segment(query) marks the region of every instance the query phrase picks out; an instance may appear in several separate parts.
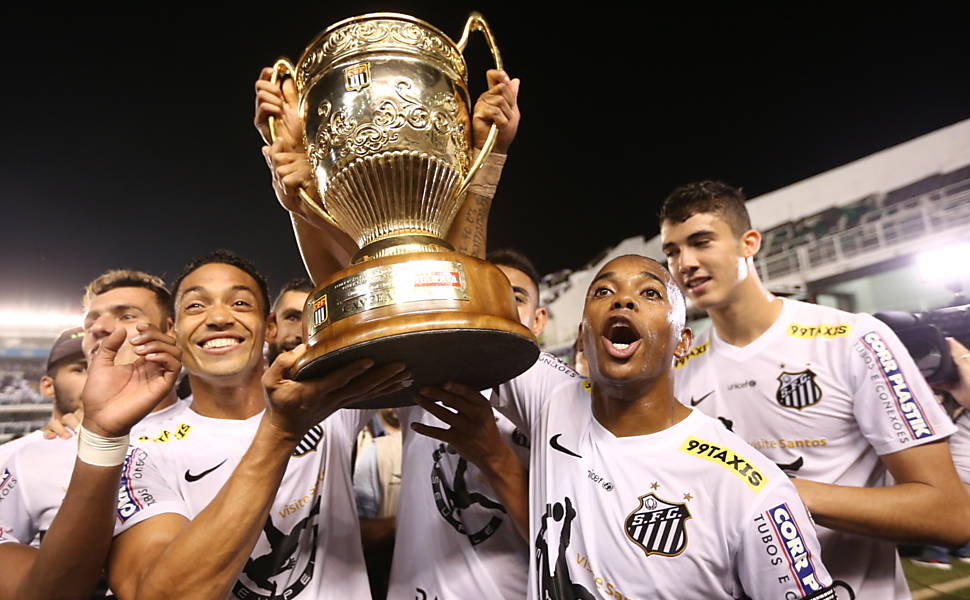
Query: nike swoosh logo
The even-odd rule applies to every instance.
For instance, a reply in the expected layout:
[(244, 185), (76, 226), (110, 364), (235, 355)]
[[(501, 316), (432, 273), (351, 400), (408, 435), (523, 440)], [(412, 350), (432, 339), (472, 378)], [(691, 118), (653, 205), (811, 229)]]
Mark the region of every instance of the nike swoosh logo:
[(225, 463), (227, 459), (224, 459), (222, 462), (215, 466), (196, 475), (187, 470), (184, 475), (185, 480), (189, 482), (194, 482), (199, 480), (214, 471), (220, 467)]
[(803, 466), (804, 460), (801, 456), (794, 461), (788, 464), (784, 464), (776, 463), (779, 468), (784, 471), (792, 471), (797, 472)]
[(582, 456), (562, 446), (558, 442), (558, 438), (560, 438), (562, 434), (557, 434), (550, 438), (549, 442), (551, 447), (556, 450), (572, 456), (578, 458), (582, 458)]
[(692, 395), (690, 402), (691, 407), (695, 407), (715, 392), (711, 391), (696, 400), (695, 401)]

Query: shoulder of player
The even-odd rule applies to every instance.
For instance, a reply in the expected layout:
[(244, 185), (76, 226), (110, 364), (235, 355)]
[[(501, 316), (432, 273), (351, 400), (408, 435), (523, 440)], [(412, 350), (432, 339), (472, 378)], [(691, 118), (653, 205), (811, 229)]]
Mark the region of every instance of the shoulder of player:
[(793, 300), (784, 300), (790, 308), (781, 315), (785, 320), (783, 330), (783, 335), (792, 339), (824, 340), (852, 339), (858, 336), (859, 329), (864, 327), (873, 317), (863, 313), (853, 313), (832, 307)]
[(734, 433), (727, 430), (721, 423), (706, 415), (697, 413), (696, 417), (701, 424), (690, 432), (682, 441), (680, 448), (681, 453), (706, 461), (713, 476), (720, 477), (730, 489), (736, 490), (736, 493), (747, 496), (759, 494), (779, 481), (788, 479), (781, 470), (765, 456)]
[(29, 440), (13, 449), (4, 464), (18, 467), (27, 466), (41, 462), (50, 463), (53, 458), (69, 458), (72, 462), (77, 450), (77, 438), (73, 436), (67, 439), (60, 438), (46, 439), (41, 436), (34, 439)]
[(154, 450), (158, 453), (164, 453), (175, 449), (182, 442), (199, 439), (200, 434), (206, 429), (204, 419), (189, 409), (189, 402), (179, 401), (175, 406), (148, 415), (133, 428), (130, 436), (132, 444), (143, 447), (147, 450)]

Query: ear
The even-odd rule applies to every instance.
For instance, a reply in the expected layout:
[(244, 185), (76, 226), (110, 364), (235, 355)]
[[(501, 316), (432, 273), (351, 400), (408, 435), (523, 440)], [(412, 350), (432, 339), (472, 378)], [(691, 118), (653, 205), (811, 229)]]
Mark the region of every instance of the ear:
[(538, 338), (544, 329), (548, 321), (548, 310), (544, 307), (540, 306), (535, 309), (532, 329), (532, 333)]
[(751, 229), (742, 234), (740, 241), (742, 255), (746, 258), (752, 258), (760, 251), (762, 240), (760, 232), (754, 229)]
[(583, 331), (583, 326), (581, 322), (578, 328), (576, 342), (576, 352), (584, 352)]
[(174, 336), (174, 320), (170, 317), (165, 319), (163, 330), (163, 333)]
[(677, 358), (685, 358), (689, 352), (693, 338), (693, 334), (690, 328), (685, 326), (680, 333), (680, 339), (675, 349), (674, 356)]
[(41, 377), (39, 384), (39, 390), (42, 396), (47, 398), (54, 399), (55, 397), (54, 382), (53, 378), (47, 375)]
[(275, 312), (270, 312), (267, 317), (264, 341), (268, 343), (275, 342), (278, 330), (278, 325)]

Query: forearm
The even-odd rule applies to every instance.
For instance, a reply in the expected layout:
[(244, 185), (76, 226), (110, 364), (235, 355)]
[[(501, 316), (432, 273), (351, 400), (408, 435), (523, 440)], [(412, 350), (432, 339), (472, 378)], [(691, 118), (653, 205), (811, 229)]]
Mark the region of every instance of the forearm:
[(892, 486), (863, 488), (820, 483), (795, 478), (795, 485), (817, 523), (829, 528), (899, 542), (913, 542), (959, 546), (967, 542), (970, 513), (967, 509), (967, 500), (962, 493), (949, 493), (925, 483), (900, 483)]
[(501, 449), (486, 461), (480, 461), (479, 467), (485, 476), (488, 482), (497, 493), (516, 529), (525, 540), (529, 542), (529, 470), (507, 446), (501, 443)]
[(154, 598), (224, 598), (229, 594), (239, 572), (244, 566), (263, 528), (296, 441), (284, 439), (269, 424), (265, 414), (253, 441), (232, 475), (211, 503), (177, 535), (142, 577), (138, 589), (138, 600)]
[(100, 577), (112, 539), (114, 512), (117, 502), (121, 465), (110, 467), (98, 467), (77, 460), (69, 487), (57, 515), (48, 530), (30, 568), (18, 586), (15, 599), (30, 600), (87, 597), (93, 593)]
[(315, 283), (319, 284), (330, 278), (335, 272), (348, 266), (353, 255), (358, 249), (355, 242), (344, 232), (327, 223), (314, 224), (306, 217), (290, 213), (294, 233), (301, 256), (308, 274)]
[(478, 258), (484, 258), (486, 253), (488, 216), (506, 158), (504, 154), (493, 153), (488, 157), (468, 188), (464, 201), (452, 223), (447, 236), (447, 241), (453, 245), (456, 251)]

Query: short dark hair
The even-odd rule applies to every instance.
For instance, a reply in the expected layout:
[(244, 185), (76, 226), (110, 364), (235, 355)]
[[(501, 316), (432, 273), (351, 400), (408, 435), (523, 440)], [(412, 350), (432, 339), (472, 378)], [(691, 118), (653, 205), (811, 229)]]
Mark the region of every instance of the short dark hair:
[(493, 250), (487, 254), (486, 260), (497, 266), (503, 266), (520, 271), (529, 277), (534, 284), (538, 292), (540, 289), (540, 276), (534, 264), (522, 253), (510, 248)]
[(120, 269), (113, 269), (105, 272), (87, 284), (82, 301), (82, 305), (86, 311), (94, 298), (116, 288), (133, 287), (147, 289), (153, 293), (162, 316), (163, 322), (159, 324), (161, 328), (165, 327), (164, 319), (173, 319), (172, 295), (161, 278), (138, 270)]
[(230, 250), (219, 249), (205, 255), (194, 258), (187, 263), (172, 284), (172, 297), (173, 303), (177, 295), (179, 288), (183, 280), (189, 275), (200, 268), (208, 264), (225, 264), (236, 267), (251, 276), (257, 282), (265, 315), (270, 313), (270, 305), (267, 281), (252, 261)]
[(280, 289), (272, 304), (272, 310), (275, 310), (282, 297), (288, 292), (293, 291), (308, 293), (312, 292), (315, 286), (312, 281), (306, 278), (293, 278), (286, 282)]
[(659, 216), (662, 223), (665, 220), (680, 224), (698, 213), (717, 213), (730, 227), (733, 233), (738, 237), (752, 228), (750, 218), (745, 205), (746, 198), (742, 190), (719, 181), (706, 180), (687, 184), (674, 189), (664, 200)]

